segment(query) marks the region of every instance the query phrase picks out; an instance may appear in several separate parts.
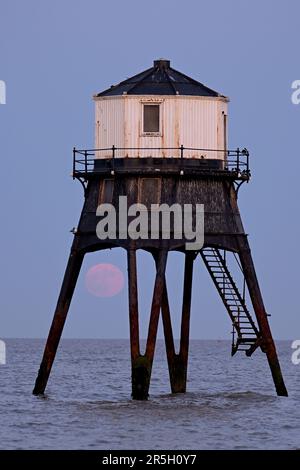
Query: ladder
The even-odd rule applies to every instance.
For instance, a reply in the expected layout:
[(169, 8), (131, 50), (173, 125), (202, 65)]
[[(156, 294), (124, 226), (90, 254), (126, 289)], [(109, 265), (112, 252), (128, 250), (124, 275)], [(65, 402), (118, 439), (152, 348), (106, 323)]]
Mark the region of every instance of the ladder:
[(262, 346), (262, 337), (246, 305), (244, 297), (240, 293), (226, 264), (225, 251), (223, 256), (218, 248), (206, 247), (201, 250), (200, 254), (217, 289), (229, 315), (232, 322), (232, 356), (238, 351), (244, 351), (247, 356), (251, 356), (257, 348)]

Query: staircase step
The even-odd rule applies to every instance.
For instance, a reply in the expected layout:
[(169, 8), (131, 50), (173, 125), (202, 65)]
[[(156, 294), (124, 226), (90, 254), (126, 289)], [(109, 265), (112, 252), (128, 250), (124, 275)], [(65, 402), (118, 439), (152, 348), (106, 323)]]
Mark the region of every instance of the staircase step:
[[(232, 287), (223, 287), (224, 292), (231, 291), (229, 292), (234, 292), (234, 291)], [(224, 284), (225, 286), (226, 284), (221, 282), (220, 285)], [(235, 293), (234, 295), (236, 295)]]
[(257, 338), (257, 334), (255, 332), (251, 333), (248, 332), (250, 331), (244, 331), (240, 330), (240, 333), (243, 338), (245, 338), (243, 337), (247, 338), (251, 337), (252, 340), (255, 335), (255, 338)]
[(238, 338), (238, 342), (241, 344), (249, 344), (247, 343), (251, 344), (256, 341), (256, 338)]
[[(250, 325), (252, 326), (250, 322), (248, 321), (250, 320), (246, 321), (240, 321), (237, 319), (236, 318), (236, 323), (240, 324), (243, 328), (242, 324), (243, 325)], [(253, 327), (252, 328), (253, 330)]]
[[(241, 338), (243, 338), (244, 340), (244, 336), (242, 335), (245, 335), (245, 339), (247, 339), (248, 338), (252, 340), (257, 338), (257, 337), (256, 333), (250, 334), (251, 333), (247, 332), (248, 333), (240, 331)], [(249, 337), (250, 335), (250, 338)]]

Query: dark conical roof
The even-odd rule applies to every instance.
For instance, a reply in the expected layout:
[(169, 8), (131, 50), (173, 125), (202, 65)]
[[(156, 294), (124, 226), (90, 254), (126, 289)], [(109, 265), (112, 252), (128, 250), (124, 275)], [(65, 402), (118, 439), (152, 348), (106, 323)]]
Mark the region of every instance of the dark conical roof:
[(152, 67), (130, 78), (119, 83), (100, 93), (96, 94), (96, 97), (107, 96), (113, 96), (126, 94), (131, 95), (183, 95), (200, 96), (217, 97), (222, 95), (199, 82), (170, 67), (170, 60), (159, 59), (161, 60), (155, 60)]

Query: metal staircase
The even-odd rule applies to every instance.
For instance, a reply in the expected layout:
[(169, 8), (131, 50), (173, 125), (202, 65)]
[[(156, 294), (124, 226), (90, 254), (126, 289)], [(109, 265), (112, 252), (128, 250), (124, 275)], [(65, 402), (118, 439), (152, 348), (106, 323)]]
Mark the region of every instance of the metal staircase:
[(250, 357), (257, 348), (262, 346), (262, 337), (246, 305), (244, 295), (241, 295), (226, 264), (225, 252), (222, 256), (220, 249), (208, 247), (202, 249), (200, 253), (205, 264), (218, 291), (232, 322), (233, 329), (232, 332), (232, 356), (238, 351), (244, 351)]

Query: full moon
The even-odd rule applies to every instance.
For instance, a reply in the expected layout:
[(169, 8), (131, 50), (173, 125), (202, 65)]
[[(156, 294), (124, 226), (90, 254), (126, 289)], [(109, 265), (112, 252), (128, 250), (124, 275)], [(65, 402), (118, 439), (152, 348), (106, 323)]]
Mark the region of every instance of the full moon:
[(123, 289), (124, 285), (124, 277), (122, 272), (116, 265), (103, 263), (92, 266), (87, 272), (85, 278), (85, 284), (88, 292), (97, 297), (112, 297), (118, 294)]

